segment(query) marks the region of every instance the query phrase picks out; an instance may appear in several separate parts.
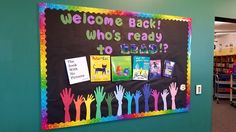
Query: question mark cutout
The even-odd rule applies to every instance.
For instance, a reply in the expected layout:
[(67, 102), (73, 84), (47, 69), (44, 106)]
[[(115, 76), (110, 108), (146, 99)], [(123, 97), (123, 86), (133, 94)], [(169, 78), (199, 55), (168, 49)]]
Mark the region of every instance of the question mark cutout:
[(163, 46), (164, 46), (164, 53), (166, 53), (168, 48), (168, 44), (165, 43)]

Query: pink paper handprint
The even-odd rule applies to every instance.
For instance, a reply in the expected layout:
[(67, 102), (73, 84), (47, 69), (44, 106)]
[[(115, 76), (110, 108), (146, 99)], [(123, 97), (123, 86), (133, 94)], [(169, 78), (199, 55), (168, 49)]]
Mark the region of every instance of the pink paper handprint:
[(175, 98), (176, 95), (178, 91), (178, 87), (176, 87), (176, 82), (172, 82), (169, 87), (169, 88), (171, 95), (172, 105), (172, 109), (175, 110), (176, 109)]
[(74, 97), (74, 94), (71, 94), (71, 88), (69, 88), (69, 90), (67, 88), (63, 89), (63, 90), (60, 94), (62, 100), (64, 105), (65, 116), (64, 121), (66, 122), (70, 122), (71, 121), (70, 116), (69, 110), (70, 104), (71, 104)]
[(152, 90), (152, 93), (151, 94), (154, 98), (154, 105), (155, 111), (158, 111), (158, 104), (159, 92), (156, 91), (158, 90)]

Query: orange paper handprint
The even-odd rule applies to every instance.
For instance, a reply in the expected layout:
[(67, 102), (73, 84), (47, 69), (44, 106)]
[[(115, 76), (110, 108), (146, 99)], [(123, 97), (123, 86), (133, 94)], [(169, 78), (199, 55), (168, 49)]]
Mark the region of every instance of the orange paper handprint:
[(80, 97), (79, 94), (76, 101), (75, 99), (73, 100), (75, 105), (76, 111), (76, 121), (80, 121), (80, 107), (81, 105), (84, 101), (82, 94)]

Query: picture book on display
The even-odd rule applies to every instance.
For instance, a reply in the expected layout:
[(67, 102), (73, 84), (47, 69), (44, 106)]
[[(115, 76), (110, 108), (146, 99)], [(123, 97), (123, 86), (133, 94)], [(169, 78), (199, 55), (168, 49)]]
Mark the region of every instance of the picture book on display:
[(165, 60), (164, 64), (165, 68), (164, 71), (163, 76), (170, 78), (174, 77), (173, 76), (174, 69), (175, 63), (175, 62), (167, 60)]
[(133, 80), (148, 80), (148, 76), (150, 67), (150, 57), (140, 56), (134, 56), (133, 59)]
[(120, 81), (131, 80), (132, 78), (132, 71), (131, 56), (113, 56), (112, 58), (111, 56), (112, 72), (112, 81)]
[(111, 80), (110, 71), (110, 56), (106, 55), (91, 55), (90, 58), (90, 68), (91, 78), (91, 82), (110, 81)]
[(157, 79), (161, 78), (161, 60), (150, 60), (150, 68), (149, 79)]
[(86, 57), (85, 56), (83, 57), (79, 57), (75, 58), (65, 59), (65, 62), (68, 76), (69, 80), (70, 85), (71, 84), (74, 84), (82, 82), (89, 81), (90, 79)]

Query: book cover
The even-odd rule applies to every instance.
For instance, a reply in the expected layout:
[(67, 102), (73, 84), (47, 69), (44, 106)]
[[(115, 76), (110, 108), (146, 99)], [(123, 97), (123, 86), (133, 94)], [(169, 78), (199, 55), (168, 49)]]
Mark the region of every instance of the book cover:
[(83, 57), (79, 57), (75, 58), (65, 59), (65, 62), (68, 76), (69, 80), (70, 85), (71, 84), (74, 84), (82, 82), (89, 81), (90, 79), (88, 67), (87, 61), (85, 56)]
[(111, 80), (110, 69), (110, 56), (108, 55), (91, 55), (90, 58), (90, 68), (91, 78), (91, 82), (98, 82), (105, 81), (109, 81)]
[(112, 58), (111, 56), (112, 72), (112, 81), (120, 81), (131, 80), (132, 78), (132, 71), (131, 56), (113, 56)]
[(161, 60), (150, 60), (150, 68), (149, 79), (157, 79), (161, 78)]
[(148, 80), (148, 76), (150, 67), (150, 57), (140, 56), (134, 56), (133, 59), (133, 80)]
[(164, 63), (165, 67), (164, 71), (163, 76), (170, 78), (172, 78), (175, 64), (175, 62), (167, 60), (165, 60)]

